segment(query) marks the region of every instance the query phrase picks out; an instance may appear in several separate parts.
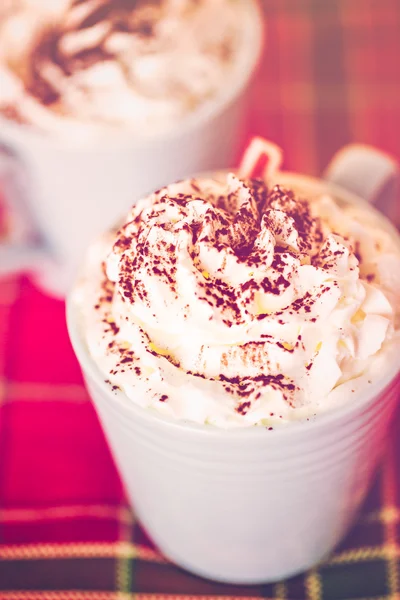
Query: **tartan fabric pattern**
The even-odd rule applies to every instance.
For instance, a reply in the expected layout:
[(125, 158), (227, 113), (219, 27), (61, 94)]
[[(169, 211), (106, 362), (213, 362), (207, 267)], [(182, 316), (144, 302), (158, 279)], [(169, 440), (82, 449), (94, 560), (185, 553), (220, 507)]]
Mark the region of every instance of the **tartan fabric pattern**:
[[(399, 423), (393, 423), (393, 434), (386, 457), (356, 525), (337, 551), (316, 569), (287, 581), (265, 586), (229, 586), (201, 580), (166, 562), (153, 546), (127, 506), (123, 491), (93, 408), (87, 394), (66, 333), (63, 304), (42, 294), (26, 277), (0, 279), (0, 600), (129, 600), (177, 600), (230, 598), (300, 600), (400, 599), (400, 475), (398, 467), (400, 454)], [(316, 175), (324, 169), (333, 153), (348, 141), (372, 143), (400, 159), (400, 78), (398, 68), (400, 53), (400, 5), (397, 0), (263, 0), (263, 6), (268, 28), (266, 50), (255, 83), (247, 135), (259, 134), (271, 139), (285, 148), (285, 168)]]

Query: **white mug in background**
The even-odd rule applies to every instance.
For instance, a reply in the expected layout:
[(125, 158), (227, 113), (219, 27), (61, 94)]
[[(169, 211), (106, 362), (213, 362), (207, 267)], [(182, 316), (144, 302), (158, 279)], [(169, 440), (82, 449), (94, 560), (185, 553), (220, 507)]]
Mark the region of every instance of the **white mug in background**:
[(136, 200), (154, 189), (198, 171), (218, 169), (232, 163), (237, 152), (249, 84), (260, 56), (263, 43), (263, 25), (258, 0), (249, 0), (243, 30), (246, 37), (239, 58), (238, 76), (230, 87), (218, 93), (213, 100), (195, 110), (190, 117), (177, 124), (167, 133), (149, 138), (134, 139), (122, 131), (118, 141), (106, 139), (99, 146), (85, 147), (72, 147), (0, 117), (0, 183), (5, 189), (5, 197), (12, 213), (17, 213), (27, 233), (23, 241), (0, 244), (0, 275), (12, 271), (31, 271), (42, 287), (53, 294), (63, 296), (69, 287), (80, 259), (90, 240), (124, 215)]
[[(113, 392), (86, 347), (79, 306), (72, 292), (67, 303), (67, 319), (71, 340), (108, 441), (137, 516), (163, 554), (179, 565), (198, 575), (221, 581), (242, 584), (274, 581), (291, 576), (312, 567), (332, 551), (348, 531), (366, 494), (384, 449), (390, 423), (400, 392), (399, 363), (392, 365), (382, 377), (362, 392), (356, 393), (349, 403), (304, 423), (293, 423), (271, 431), (258, 427), (246, 429), (222, 430), (209, 425), (198, 425), (171, 420), (140, 407), (120, 391)], [(373, 149), (362, 146), (348, 146), (335, 157), (323, 180), (282, 172), (277, 174), (276, 181), (317, 194), (327, 193), (346, 203), (361, 205), (373, 212), (378, 222), (389, 231), (400, 246), (400, 237), (395, 228), (376, 211), (368, 206), (366, 200), (390, 205), (396, 197), (388, 197), (388, 182), (398, 179), (398, 166), (389, 157)]]

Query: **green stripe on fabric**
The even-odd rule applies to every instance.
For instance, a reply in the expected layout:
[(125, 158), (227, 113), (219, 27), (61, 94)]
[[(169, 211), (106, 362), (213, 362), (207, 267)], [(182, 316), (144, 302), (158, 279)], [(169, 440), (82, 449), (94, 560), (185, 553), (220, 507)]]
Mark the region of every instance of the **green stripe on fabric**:
[(275, 598), (274, 585), (255, 586), (245, 585), (241, 586), (235, 585), (224, 584), (204, 579), (190, 573), (170, 563), (163, 564), (163, 565), (137, 560), (135, 564), (134, 575), (134, 590), (139, 594), (159, 594), (178, 595), (184, 597), (191, 596), (248, 597)]
[(115, 591), (115, 559), (78, 559), (57, 559), (0, 561), (0, 590), (44, 590), (48, 591), (59, 590), (80, 590)]
[(386, 561), (382, 560), (377, 560), (353, 564), (328, 567), (321, 570), (322, 594), (323, 600), (339, 600), (360, 599), (368, 597), (380, 597), (385, 596), (389, 593), (387, 577), (387, 570)]

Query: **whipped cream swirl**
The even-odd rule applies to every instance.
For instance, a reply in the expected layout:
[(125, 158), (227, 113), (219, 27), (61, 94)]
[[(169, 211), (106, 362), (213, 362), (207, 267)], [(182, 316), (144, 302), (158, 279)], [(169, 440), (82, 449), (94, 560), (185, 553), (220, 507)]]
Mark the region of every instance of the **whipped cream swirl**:
[(180, 419), (226, 427), (258, 425), (269, 427), (295, 419), (303, 419), (351, 399), (352, 393), (379, 374), (399, 343), (398, 323), (400, 286), (400, 254), (390, 234), (379, 228), (367, 209), (340, 205), (329, 197), (303, 198), (277, 184), (269, 190), (262, 180), (243, 181), (232, 174), (214, 179), (188, 180), (163, 188), (135, 206), (121, 230), (91, 248), (86, 276), (76, 293), (84, 314), (84, 328), (90, 352), (113, 387), (122, 389), (134, 402)]
[(244, 31), (249, 32), (248, 13), (244, 0), (89, 0), (21, 0), (4, 6), (0, 13), (0, 111), (8, 118), (34, 125), (45, 131), (61, 135), (88, 134), (100, 126), (109, 129), (127, 127), (140, 134), (158, 133), (214, 97), (236, 77), (244, 44)]

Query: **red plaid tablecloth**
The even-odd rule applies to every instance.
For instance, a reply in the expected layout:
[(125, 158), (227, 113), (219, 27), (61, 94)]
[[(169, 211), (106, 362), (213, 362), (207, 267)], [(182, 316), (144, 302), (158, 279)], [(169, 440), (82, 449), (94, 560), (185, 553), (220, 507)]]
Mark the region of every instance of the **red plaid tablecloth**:
[[(200, 580), (166, 563), (140, 529), (125, 502), (122, 488), (94, 411), (83, 386), (81, 375), (66, 334), (63, 304), (42, 294), (26, 277), (0, 280), (0, 599), (52, 600), (77, 599), (106, 600), (136, 598), (143, 600), (236, 597), (300, 600), (343, 600), (353, 598), (400, 599), (400, 513), (397, 428), (383, 466), (363, 512), (351, 535), (327, 564), (293, 580), (273, 585), (250, 587), (223, 586)], [(248, 135), (261, 134), (285, 148), (285, 168), (315, 174), (320, 173), (336, 150), (352, 140), (376, 145), (400, 159), (400, 2), (396, 0), (263, 0), (269, 33), (267, 48), (255, 86)]]

